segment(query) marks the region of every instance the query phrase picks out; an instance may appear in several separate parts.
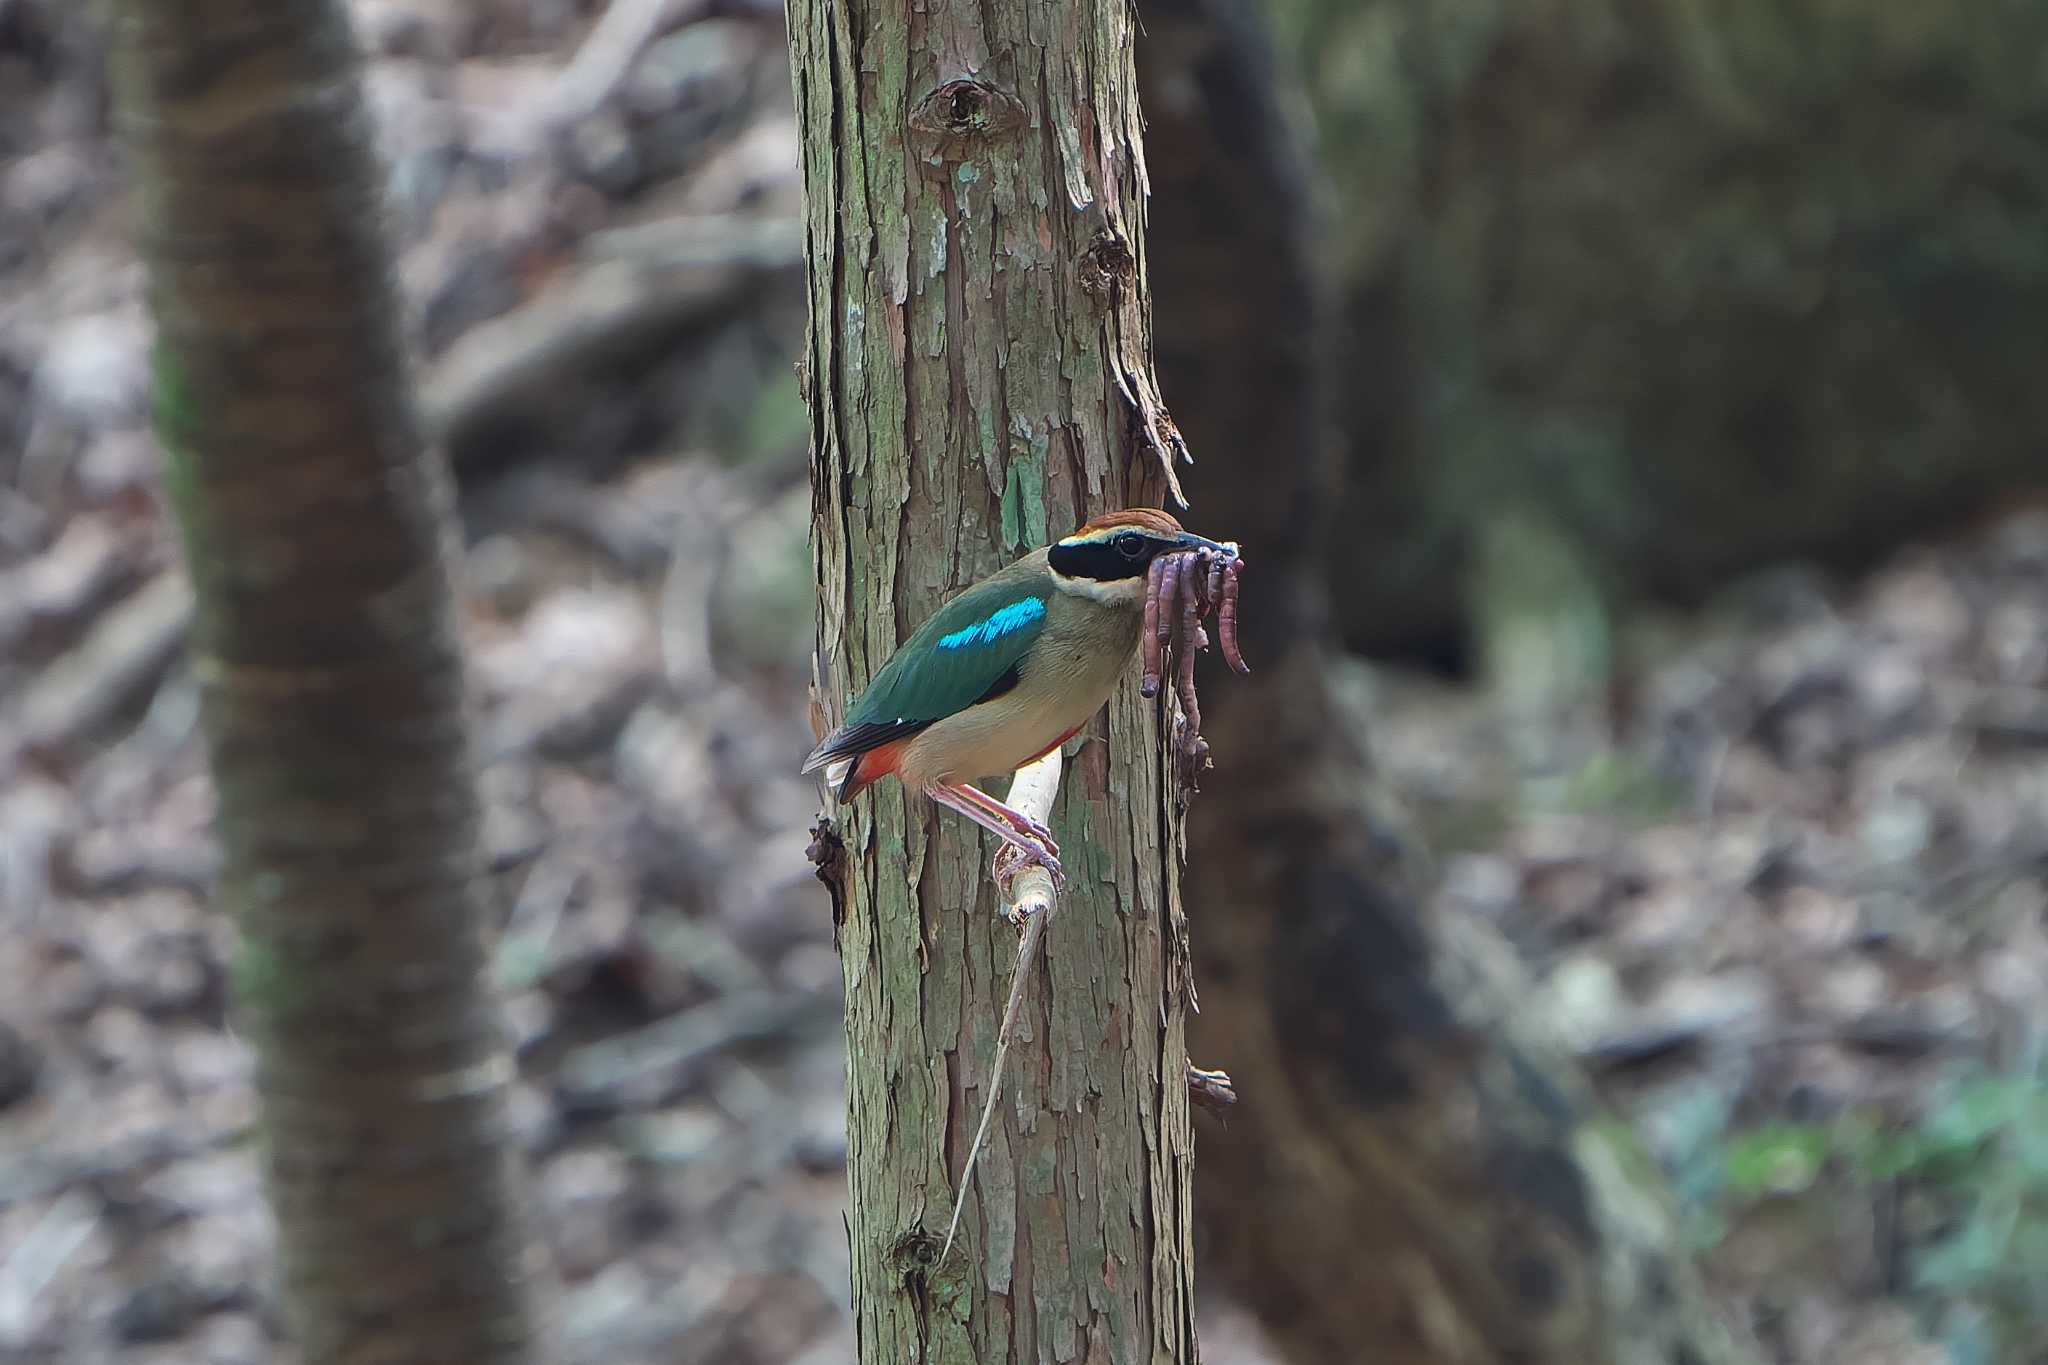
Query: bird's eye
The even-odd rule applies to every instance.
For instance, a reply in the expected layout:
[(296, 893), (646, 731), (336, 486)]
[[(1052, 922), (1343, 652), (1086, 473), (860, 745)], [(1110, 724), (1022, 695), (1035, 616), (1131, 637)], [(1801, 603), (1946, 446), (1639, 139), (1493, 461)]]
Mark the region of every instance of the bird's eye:
[(1131, 560), (1139, 559), (1145, 553), (1145, 538), (1134, 532), (1124, 532), (1116, 536), (1111, 543), (1122, 557)]

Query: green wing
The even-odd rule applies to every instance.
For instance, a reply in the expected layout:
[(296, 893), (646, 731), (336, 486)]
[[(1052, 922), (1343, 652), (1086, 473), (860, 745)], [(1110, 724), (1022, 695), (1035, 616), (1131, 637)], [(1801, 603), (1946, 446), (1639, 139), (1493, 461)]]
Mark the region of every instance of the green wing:
[(1001, 695), (1017, 684), (1022, 660), (1044, 631), (1047, 605), (1046, 589), (1013, 582), (992, 581), (970, 588), (944, 605), (899, 648), (852, 706), (843, 725), (820, 744), (803, 767), (808, 772), (834, 759), (859, 754), (920, 730), (942, 718)]
[(1000, 694), (1016, 684), (1020, 662), (1044, 631), (1048, 603), (1044, 590), (1014, 583), (991, 582), (972, 588), (951, 600), (922, 625), (879, 672), (848, 714), (848, 729), (857, 724), (930, 723)]

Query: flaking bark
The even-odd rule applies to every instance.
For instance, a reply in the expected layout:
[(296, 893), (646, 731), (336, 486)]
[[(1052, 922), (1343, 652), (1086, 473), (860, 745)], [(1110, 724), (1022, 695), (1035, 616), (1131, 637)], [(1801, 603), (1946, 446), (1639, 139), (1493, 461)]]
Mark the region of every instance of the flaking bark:
[(201, 688), (224, 860), (219, 893), (241, 936), (234, 972), (237, 1024), (255, 1047), (269, 1190), (279, 1221), (287, 1307), (309, 1365), (506, 1365), (538, 1359), (529, 1241), (514, 1195), (503, 1100), (513, 1071), (486, 978), (485, 893), (448, 578), (447, 479), (425, 449), (412, 408), (379, 209), (383, 190), (356, 78), (357, 56), (342, 5), (321, 0), (119, 0), (121, 123), (138, 173), (141, 230), (158, 330), (155, 399), (166, 486), (182, 529), (196, 598), (191, 661)]
[[(820, 637), (831, 714), (946, 595), (1102, 509), (1158, 500), (1174, 435), (1152, 385), (1143, 259), (1145, 172), (1130, 64), (1135, 17), (1120, 0), (937, 3), (917, 9), (873, 0), (795, 0), (789, 18), (806, 187), (811, 329), (801, 371), (811, 405)], [(1016, 937), (997, 916), (983, 845), (963, 823), (888, 782), (843, 811), (851, 1265), (862, 1362), (1192, 1362), (1189, 1123), (1185, 1085), (1175, 817), (1167, 809), (1157, 713), (1130, 681), (1072, 751), (1054, 821), (1071, 882), (1037, 980), (1029, 984), (1005, 1093), (951, 1259), (932, 1266), (991, 1063)]]

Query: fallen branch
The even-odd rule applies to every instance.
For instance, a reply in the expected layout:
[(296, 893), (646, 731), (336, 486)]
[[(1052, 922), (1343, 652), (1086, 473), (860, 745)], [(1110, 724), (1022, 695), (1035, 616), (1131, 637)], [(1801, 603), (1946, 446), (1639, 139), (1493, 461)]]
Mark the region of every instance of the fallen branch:
[(50, 624), (68, 622), (87, 616), (134, 572), (147, 552), (146, 538), (124, 533), (107, 517), (86, 516), (73, 520), (56, 542), (34, 558), (0, 574), (0, 656), (11, 655), (32, 632)]
[(622, 358), (657, 346), (678, 333), (716, 320), (751, 302), (766, 279), (799, 270), (802, 262), (802, 228), (794, 220), (721, 218), (658, 231), (648, 228), (605, 235), (602, 255), (570, 271), (521, 307), (469, 331), (434, 366), (423, 387), (422, 406), (431, 436), (453, 446), (491, 419), (516, 410), (556, 387), (564, 374), (616, 367)]
[(88, 1151), (57, 1151), (55, 1145), (0, 1162), (0, 1207), (16, 1207), (83, 1184), (138, 1176), (176, 1162), (203, 1155), (247, 1139), (254, 1129), (247, 1123), (228, 1123), (194, 1133), (159, 1130)]
[(697, 17), (706, 7), (704, 0), (612, 0), (565, 68), (558, 74), (549, 95), (548, 117), (553, 126), (563, 127), (593, 113), (610, 98), (647, 45), (665, 28), (672, 28)]
[(678, 1084), (695, 1067), (740, 1045), (804, 1034), (825, 1025), (836, 1015), (837, 1002), (821, 997), (762, 990), (732, 994), (626, 1033), (579, 1047), (565, 1057), (556, 1075), (557, 1094), (571, 1106), (607, 1105), (615, 1101), (619, 1091), (636, 1080), (656, 1075), (669, 1087)]
[[(78, 646), (45, 668), (26, 689), (11, 719), (18, 733), (17, 752), (62, 752), (89, 736), (145, 688), (153, 686), (174, 663), (188, 632), (192, 610), (192, 592), (182, 573), (167, 571), (104, 614)], [(0, 755), (0, 768), (5, 768), (7, 755)]]
[(70, 1189), (32, 1222), (6, 1259), (0, 1262), (0, 1339), (18, 1345), (27, 1336), (37, 1302), (64, 1267), (87, 1244), (103, 1216), (103, 1202), (82, 1191)]

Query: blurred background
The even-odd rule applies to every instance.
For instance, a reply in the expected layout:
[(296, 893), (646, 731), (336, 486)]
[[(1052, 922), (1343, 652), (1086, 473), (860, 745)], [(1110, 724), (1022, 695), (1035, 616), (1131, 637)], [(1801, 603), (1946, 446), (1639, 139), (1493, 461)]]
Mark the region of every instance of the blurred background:
[[(1764, 1360), (2018, 1364), (2048, 1356), (2048, 503), (2037, 499), (2048, 402), (2048, 9), (2026, 0), (1456, 0), (1271, 0), (1266, 17), (1314, 211), (1324, 440), (1345, 495), (1325, 574), (1348, 656), (1330, 665), (1430, 863), (1428, 913), (1502, 935), (1530, 983), (1520, 1009), (1581, 1065), (1672, 1184), (1689, 1247), (1736, 1331)], [(755, 0), (358, 0), (425, 409), (457, 472), (467, 555), (463, 602), (504, 931), (496, 965), (517, 1034), (519, 1126), (577, 1360), (820, 1364), (848, 1360), (839, 977), (828, 903), (803, 856), (819, 793), (801, 778), (812, 638), (805, 416), (791, 369), (804, 327), (796, 144), (780, 7)], [(143, 283), (112, 130), (98, 6), (0, 0), (0, 1359), (62, 1362), (287, 1361), (252, 1143), (249, 1059), (224, 1015), (228, 928), (210, 909), (209, 795), (180, 648), (189, 605), (154, 484)], [(1230, 1282), (1204, 1279), (1205, 1357), (1219, 1365), (1280, 1361)], [(1228, 212), (1161, 164), (1154, 224)], [(1225, 337), (1244, 351), (1305, 339)]]

